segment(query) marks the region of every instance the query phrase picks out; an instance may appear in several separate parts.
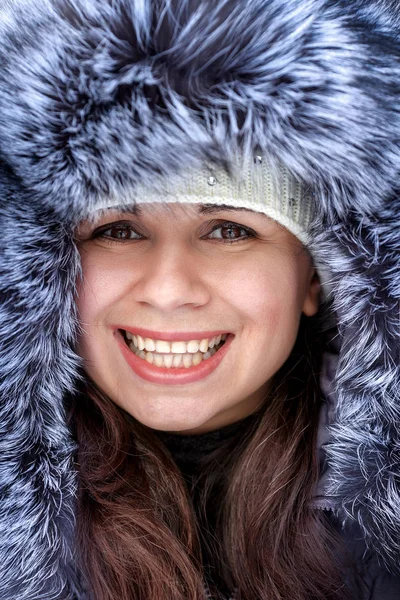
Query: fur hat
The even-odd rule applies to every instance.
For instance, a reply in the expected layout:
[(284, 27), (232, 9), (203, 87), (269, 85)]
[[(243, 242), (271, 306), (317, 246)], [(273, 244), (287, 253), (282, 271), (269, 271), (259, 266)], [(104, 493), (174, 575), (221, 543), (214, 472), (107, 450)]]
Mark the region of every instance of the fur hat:
[(70, 599), (79, 597), (80, 584), (74, 566), (73, 532), (76, 479), (73, 464), (75, 445), (65, 419), (64, 396), (75, 387), (81, 361), (73, 349), (79, 328), (74, 300), (75, 284), (80, 272), (79, 254), (72, 238), (75, 223), (109, 197), (126, 198), (137, 183), (162, 187), (164, 179), (208, 161), (228, 168), (238, 151), (249, 157), (258, 146), (271, 164), (282, 164), (316, 193), (318, 217), (312, 230), (312, 254), (328, 273), (341, 347), (331, 384), (334, 397), (325, 452), (330, 469), (324, 493), (344, 520), (356, 520), (384, 562), (393, 569), (400, 563), (400, 342), (399, 307), (400, 289), (399, 110), (400, 52), (395, 2), (359, 0), (112, 0), (8, 0), (0, 7), (0, 225), (0, 398), (0, 596), (2, 600)]

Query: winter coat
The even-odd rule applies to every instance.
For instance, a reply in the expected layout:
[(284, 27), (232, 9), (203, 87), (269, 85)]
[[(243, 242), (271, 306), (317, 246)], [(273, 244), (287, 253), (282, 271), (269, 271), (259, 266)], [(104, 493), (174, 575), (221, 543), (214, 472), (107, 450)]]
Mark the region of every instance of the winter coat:
[(400, 363), (399, 359), (400, 237), (398, 178), (400, 166), (400, 48), (396, 2), (360, 0), (117, 0), (4, 0), (0, 5), (0, 433), (0, 600), (68, 600), (85, 598), (75, 561), (73, 539), (77, 477), (72, 464), (77, 447), (66, 421), (64, 398), (74, 387), (81, 362), (75, 350), (78, 324), (73, 292), (81, 263), (72, 235), (74, 226), (106, 196), (130, 197), (136, 182), (162, 186), (163, 179), (206, 160), (229, 165), (235, 148), (258, 149), (283, 164), (314, 190), (318, 212), (311, 251), (322, 274), (335, 319), (337, 350), (326, 355), (322, 385), (327, 401), (321, 414), (319, 446), (325, 462), (314, 506), (331, 510), (352, 545), (360, 536), (360, 558), (371, 584), (371, 600), (391, 600), (400, 596), (398, 577), (400, 561)]

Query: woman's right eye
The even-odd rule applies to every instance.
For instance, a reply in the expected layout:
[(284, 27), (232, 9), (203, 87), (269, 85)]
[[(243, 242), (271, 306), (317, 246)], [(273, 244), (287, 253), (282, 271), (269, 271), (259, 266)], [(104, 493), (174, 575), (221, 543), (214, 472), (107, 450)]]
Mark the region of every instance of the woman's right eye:
[(101, 238), (110, 243), (122, 241), (122, 242), (127, 241), (140, 239), (140, 236), (136, 232), (132, 225), (127, 223), (117, 223), (102, 228), (94, 232), (93, 237), (96, 238)]

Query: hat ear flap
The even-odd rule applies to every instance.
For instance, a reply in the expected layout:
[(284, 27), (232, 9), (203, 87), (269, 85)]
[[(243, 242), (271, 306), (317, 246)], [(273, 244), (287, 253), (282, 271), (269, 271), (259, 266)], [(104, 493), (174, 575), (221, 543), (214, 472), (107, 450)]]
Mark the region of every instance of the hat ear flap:
[(2, 429), (0, 440), (1, 502), (0, 546), (2, 559), (0, 585), (0, 598), (58, 598), (74, 578), (73, 567), (74, 555), (72, 533), (74, 526), (74, 506), (76, 499), (76, 476), (72, 460), (77, 447), (66, 424), (64, 393), (74, 388), (80, 358), (72, 351), (76, 330), (76, 320), (74, 314), (74, 285), (79, 266), (79, 256), (64, 225), (59, 222), (53, 211), (40, 206), (0, 163), (0, 229), (0, 253), (1, 259), (0, 294), (1, 304), (0, 325), (7, 342), (0, 345), (0, 421)]

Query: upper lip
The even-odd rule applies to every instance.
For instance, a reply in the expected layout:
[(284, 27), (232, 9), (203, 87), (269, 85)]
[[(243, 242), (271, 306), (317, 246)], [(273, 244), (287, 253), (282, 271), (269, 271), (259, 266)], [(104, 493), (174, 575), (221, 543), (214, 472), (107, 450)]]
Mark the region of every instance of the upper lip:
[(148, 338), (167, 341), (180, 341), (201, 340), (206, 338), (209, 339), (216, 336), (230, 333), (225, 330), (178, 332), (163, 332), (151, 330), (140, 327), (133, 327), (117, 325), (117, 329), (122, 329), (134, 335), (139, 335), (144, 338)]

